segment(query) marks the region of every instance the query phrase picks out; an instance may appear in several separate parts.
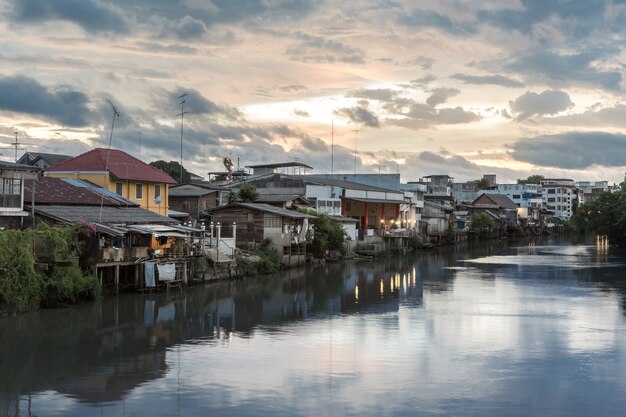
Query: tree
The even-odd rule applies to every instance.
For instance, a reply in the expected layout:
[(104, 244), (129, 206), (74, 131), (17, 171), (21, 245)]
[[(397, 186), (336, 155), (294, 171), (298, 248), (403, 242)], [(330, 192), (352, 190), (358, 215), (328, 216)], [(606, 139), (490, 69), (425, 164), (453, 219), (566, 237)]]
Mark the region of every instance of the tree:
[(314, 228), (314, 236), (311, 245), (313, 253), (318, 257), (322, 257), (326, 250), (338, 250), (343, 254), (345, 251), (344, 245), (345, 233), (340, 223), (326, 214), (322, 214), (316, 213), (317, 217), (311, 221)]
[(259, 194), (254, 185), (248, 184), (242, 184), (238, 192), (238, 198), (240, 202), (250, 203), (255, 201), (259, 199)]
[(574, 215), (571, 220), (571, 225), (577, 230), (581, 232), (594, 233), (601, 235), (606, 235), (612, 243), (622, 245), (626, 244), (626, 193), (622, 192), (613, 193), (609, 192), (604, 192), (599, 194), (595, 200), (580, 206)]
[(477, 188), (481, 190), (490, 188), (490, 184), (488, 179), (484, 178), (481, 178), (477, 183)]
[[(158, 160), (150, 163), (150, 165), (155, 167), (163, 171), (175, 180), (180, 183), (181, 173), (181, 166), (179, 162), (173, 161), (167, 162), (163, 160)], [(182, 183), (191, 181), (191, 176), (189, 172), (182, 166)]]
[(487, 214), (483, 212), (479, 212), (472, 215), (470, 225), (470, 230), (475, 233), (488, 232), (495, 228), (495, 222), (493, 218)]
[(523, 184), (521, 185), (528, 184), (540, 184), (542, 180), (546, 179), (543, 175), (539, 175), (535, 174), (536, 175), (531, 175), (526, 179), (518, 179), (517, 182), (519, 184)]
[(248, 184), (243, 184), (237, 192), (230, 192), (227, 196), (227, 204), (233, 204), (237, 202), (251, 203), (259, 199), (259, 194), (254, 185)]

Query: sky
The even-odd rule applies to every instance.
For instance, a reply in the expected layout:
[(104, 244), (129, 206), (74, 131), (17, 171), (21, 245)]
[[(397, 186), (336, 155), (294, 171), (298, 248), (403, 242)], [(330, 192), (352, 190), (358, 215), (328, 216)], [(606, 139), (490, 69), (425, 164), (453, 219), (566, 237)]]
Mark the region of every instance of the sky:
[[(547, 177), (622, 182), (626, 168), (626, 103), (623, 99), (626, 27), (626, 0), (399, 0), (391, 1), (275, 0), (0, 0), (0, 143), (9, 144), (17, 134), (23, 151), (77, 154), (110, 144), (147, 162), (159, 159), (181, 161), (181, 111), (186, 112), (183, 124), (183, 166), (198, 175), (224, 170), (222, 159), (229, 156), (240, 168), (254, 164), (298, 161), (314, 167), (313, 173), (399, 173), (405, 182), (433, 174), (450, 174), (457, 182), (478, 179), (484, 174), (497, 174), (499, 182), (512, 182), (536, 173)], [(14, 161), (14, 149), (0, 149), (1, 160)], [(120, 111), (111, 135), (113, 114), (110, 102)], [(186, 94), (182, 110), (179, 96)]]

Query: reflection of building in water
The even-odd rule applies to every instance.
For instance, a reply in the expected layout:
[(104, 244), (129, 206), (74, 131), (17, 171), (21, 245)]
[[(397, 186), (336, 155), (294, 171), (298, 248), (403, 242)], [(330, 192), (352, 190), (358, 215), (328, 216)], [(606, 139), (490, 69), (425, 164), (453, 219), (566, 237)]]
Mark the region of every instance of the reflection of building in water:
[[(329, 315), (348, 312), (373, 313), (398, 310), (400, 301), (421, 300), (421, 285), (412, 263), (394, 261), (389, 263), (329, 264), (315, 268), (288, 271), (284, 274), (243, 282), (230, 282), (195, 288), (191, 291), (143, 297), (123, 296), (65, 311), (45, 311), (3, 322), (0, 328), (0, 355), (3, 359), (0, 375), (0, 414), (13, 415), (19, 405), (24, 404), (30, 393), (55, 391), (90, 405), (124, 400), (136, 387), (165, 376), (168, 371), (167, 355), (173, 346), (196, 340), (234, 342), (230, 335), (251, 333), (261, 325), (278, 325), (294, 320), (325, 318)], [(358, 302), (354, 291), (359, 288)]]

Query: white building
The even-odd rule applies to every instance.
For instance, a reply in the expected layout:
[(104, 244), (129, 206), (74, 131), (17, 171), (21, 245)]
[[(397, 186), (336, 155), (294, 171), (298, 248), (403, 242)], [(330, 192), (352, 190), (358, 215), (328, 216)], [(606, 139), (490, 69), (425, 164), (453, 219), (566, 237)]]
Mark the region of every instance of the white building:
[(545, 208), (551, 213), (553, 217), (563, 220), (569, 220), (573, 214), (574, 204), (574, 200), (577, 199), (576, 184), (572, 179), (550, 179), (548, 178), (541, 181), (542, 192)]
[(511, 199), (519, 208), (531, 208), (540, 209), (544, 206), (543, 202), (541, 186), (537, 184), (497, 184), (497, 192), (505, 195)]
[(608, 181), (579, 181), (575, 183), (579, 190), (578, 197), (579, 204), (584, 204), (593, 200), (599, 193), (609, 191), (610, 187)]

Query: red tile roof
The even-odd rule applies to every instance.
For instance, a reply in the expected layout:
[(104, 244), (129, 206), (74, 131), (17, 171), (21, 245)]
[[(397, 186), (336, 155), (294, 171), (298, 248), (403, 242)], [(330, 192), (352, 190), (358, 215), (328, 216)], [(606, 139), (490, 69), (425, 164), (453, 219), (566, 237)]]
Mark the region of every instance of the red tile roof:
[(103, 171), (108, 170), (116, 178), (122, 180), (131, 180), (173, 184), (177, 182), (164, 172), (120, 150), (97, 148), (46, 169), (49, 172), (68, 171), (72, 172), (81, 171)]
[(32, 201), (32, 193), (33, 181), (35, 184), (35, 205), (46, 204), (44, 205), (53, 204), (91, 206), (127, 206), (123, 202), (107, 197), (90, 190), (88, 187), (77, 187), (59, 178), (47, 177), (40, 177), (37, 181), (31, 180), (25, 180), (24, 185), (24, 201), (29, 205)]

